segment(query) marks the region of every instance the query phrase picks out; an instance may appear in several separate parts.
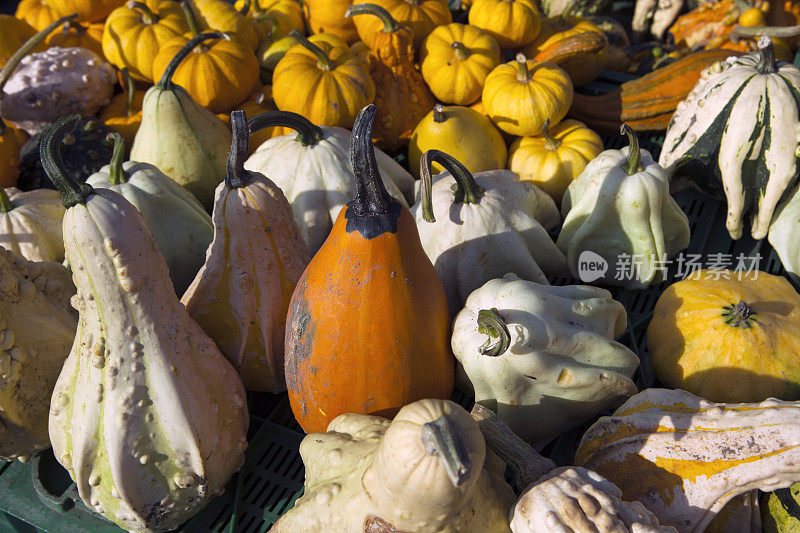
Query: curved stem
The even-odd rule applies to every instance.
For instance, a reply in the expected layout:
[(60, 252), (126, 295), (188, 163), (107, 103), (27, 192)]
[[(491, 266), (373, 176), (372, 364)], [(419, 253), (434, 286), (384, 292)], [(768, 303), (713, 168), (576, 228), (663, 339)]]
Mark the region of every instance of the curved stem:
[(125, 147), (123, 137), (117, 132), (112, 132), (107, 135), (106, 139), (114, 142), (112, 157), (109, 166), (109, 181), (113, 186), (128, 182), (128, 177), (123, 168), (123, 163)]
[(158, 83), (156, 85), (163, 90), (174, 90), (174, 84), (172, 81), (172, 77), (183, 59), (198, 45), (206, 40), (215, 39), (226, 38), (225, 34), (218, 32), (211, 32), (198, 35), (194, 37), (185, 44), (171, 60)]
[(469, 49), (462, 43), (458, 41), (454, 41), (451, 46), (454, 50), (454, 54), (456, 58), (462, 61), (467, 59), (469, 55)]
[(236, 110), (231, 112), (230, 118), (232, 130), (232, 139), (231, 148), (227, 162), (227, 170), (225, 178), (225, 184), (230, 189), (245, 187), (250, 181), (250, 173), (244, 169), (244, 163), (248, 156), (249, 150), (249, 138), (250, 132), (245, 111), (241, 110)]
[(249, 13), (251, 6), (251, 0), (244, 0), (243, 6), (242, 7), (239, 11), (239, 13), (243, 15), (247, 15)]
[[(496, 308), (485, 310), (480, 310), (477, 317), (478, 331), (489, 336), (486, 342), (479, 348), (479, 352), (484, 355), (493, 356), (499, 356), (506, 352), (510, 346), (510, 333), (503, 319)], [(493, 339), (498, 339), (496, 343), (493, 343)]]
[(561, 143), (549, 134), (550, 119), (548, 117), (544, 123), (542, 129), (542, 135), (545, 140), (545, 146), (546, 150), (555, 151)]
[(146, 25), (152, 25), (158, 22), (159, 16), (152, 11), (145, 3), (137, 1), (129, 1), (126, 5), (129, 9), (134, 10), (140, 11), (142, 15), (142, 22)]
[(67, 209), (77, 204), (84, 204), (89, 195), (93, 193), (93, 188), (87, 183), (78, 181), (67, 172), (60, 151), (63, 141), (70, 129), (75, 126), (81, 116), (75, 114), (63, 116), (49, 126), (42, 135), (40, 143), (40, 156), (44, 170), (61, 195), (62, 203)]
[(440, 123), (445, 121), (446, 117), (444, 111), (444, 107), (442, 104), (436, 103), (433, 109), (433, 119), (435, 123)]
[(455, 487), (459, 487), (470, 478), (472, 467), (470, 459), (463, 441), (457, 433), (457, 429), (448, 415), (445, 414), (433, 421), (424, 424), (421, 431), (421, 437), (424, 448), (429, 455), (437, 455), (442, 458), (443, 465), (448, 476)]
[(452, 175), (456, 183), (454, 189), (454, 203), (475, 204), (479, 203), (484, 190), (476, 181), (467, 168), (460, 162), (448, 154), (441, 151), (432, 149), (425, 152), (420, 159), (420, 176), (422, 184), (422, 199), (423, 219), (428, 222), (435, 222), (432, 204), (432, 186), (431, 167), (433, 162), (439, 163)]
[(252, 18), (258, 22), (265, 20), (267, 20), (271, 23), (270, 26), (269, 35), (267, 36), (271, 41), (275, 37), (278, 25), (279, 24), (277, 18), (273, 15), (269, 13), (262, 13)]
[(270, 127), (282, 126), (291, 128), (299, 134), (297, 138), (303, 146), (313, 145), (319, 142), (323, 138), (324, 133), (320, 127), (315, 125), (303, 116), (292, 112), (284, 111), (270, 111), (255, 116), (249, 119), (249, 126), (251, 133)]
[(377, 109), (374, 104), (370, 104), (361, 110), (354, 123), (351, 139), (350, 154), (355, 180), (355, 187), (356, 195), (352, 203), (357, 215), (361, 216), (371, 213), (387, 213), (392, 200), (386, 189), (379, 172), (372, 143), (372, 125)]
[(729, 35), (730, 40), (735, 42), (740, 38), (749, 38), (765, 36), (788, 38), (800, 35), (800, 25), (788, 26), (764, 26), (748, 27), (736, 25)]
[(393, 33), (400, 29), (400, 25), (399, 24), (386, 9), (379, 5), (368, 3), (351, 5), (347, 10), (344, 17), (351, 17), (357, 15), (367, 14), (377, 16), (383, 24), (382, 32), (387, 33)]
[(315, 55), (318, 59), (321, 68), (325, 70), (332, 70), (333, 67), (328, 57), (323, 50), (310, 41), (297, 30), (295, 29), (288, 34), (291, 36), (300, 44)]
[(135, 96), (135, 85), (133, 80), (127, 68), (125, 67), (121, 70), (125, 83), (126, 89), (126, 116), (130, 117), (134, 114), (133, 107)]
[(199, 25), (198, 25), (196, 17), (189, 2), (186, 0), (180, 1), (180, 5), (184, 13), (192, 35), (193, 37), (197, 37), (200, 33)]
[(639, 147), (638, 137), (635, 132), (627, 123), (623, 123), (620, 128), (620, 135), (627, 135), (629, 140), (629, 153), (625, 169), (628, 175), (632, 175), (642, 171), (641, 154)]
[(523, 82), (530, 82), (530, 75), (529, 70), (527, 64), (527, 60), (526, 56), (522, 53), (518, 53), (515, 58), (517, 65), (518, 72), (517, 77), (518, 81)]
[(4, 187), (0, 186), (0, 214), (9, 212), (14, 209), (14, 204), (13, 204), (5, 191)]
[(771, 38), (765, 35), (759, 38), (758, 45), (758, 60), (755, 68), (762, 74), (769, 74), (777, 72), (777, 64), (774, 47)]

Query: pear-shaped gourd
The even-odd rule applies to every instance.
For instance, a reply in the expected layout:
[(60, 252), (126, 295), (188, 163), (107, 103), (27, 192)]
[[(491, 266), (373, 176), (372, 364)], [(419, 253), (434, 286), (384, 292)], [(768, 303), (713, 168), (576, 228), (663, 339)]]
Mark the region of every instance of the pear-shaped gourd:
[(249, 130), (244, 110), (231, 113), (233, 140), (225, 179), (217, 188), (213, 212), (214, 236), (205, 263), (182, 299), (187, 311), (204, 329), (238, 371), (247, 389), (268, 392), (279, 392), (286, 389), (283, 364), (286, 316), (293, 291), (308, 262), (307, 248), (294, 221), (291, 207), (280, 189), (262, 174), (246, 171), (242, 165), (248, 153)]
[(48, 261), (61, 262), (64, 258), (63, 238), (61, 229), (64, 208), (57, 192), (49, 189), (40, 189), (24, 192), (14, 188), (3, 189), (0, 185), (0, 246), (33, 261)]
[(53, 392), (48, 428), (55, 457), (68, 471), (86, 505), (125, 529), (163, 531), (179, 526), (222, 490), (230, 477), (243, 463), (248, 423), (244, 387), (236, 372), (175, 296), (165, 261), (139, 212), (120, 193), (79, 183), (63, 172), (59, 154), (55, 149), (74, 122), (75, 115), (56, 120), (43, 137), (41, 147), (43, 163), (67, 207), (64, 219), (65, 250), (78, 292), (74, 299), (79, 315), (78, 335)]
[(70, 299), (75, 292), (68, 269), (59, 263), (29, 261), (15, 253), (0, 247), (0, 459), (10, 460), (15, 457), (25, 461), (30, 455), (51, 446), (48, 431), (48, 414), (52, 391), (73, 342), (77, 325), (77, 315), (70, 305)]
[(203, 264), (207, 248), (213, 236), (213, 228), (210, 217), (192, 194), (152, 165), (133, 161), (123, 162), (124, 142), (121, 135), (116, 132), (110, 135), (114, 137), (114, 152), (110, 163), (86, 180), (93, 187), (113, 190), (126, 198), (142, 215), (150, 232), (167, 263), (175, 291), (179, 296), (186, 290)]
[(223, 34), (216, 32), (199, 34), (189, 41), (176, 55), (167, 67), (160, 81), (146, 92), (142, 106), (142, 121), (133, 143), (130, 156), (131, 160), (152, 164), (172, 179), (187, 188), (207, 210), (211, 210), (215, 189), (226, 169), (227, 150), (231, 141), (231, 134), (228, 128), (217, 116), (194, 101), (186, 90), (172, 82), (172, 76), (180, 63), (194, 48), (206, 40), (223, 38)]

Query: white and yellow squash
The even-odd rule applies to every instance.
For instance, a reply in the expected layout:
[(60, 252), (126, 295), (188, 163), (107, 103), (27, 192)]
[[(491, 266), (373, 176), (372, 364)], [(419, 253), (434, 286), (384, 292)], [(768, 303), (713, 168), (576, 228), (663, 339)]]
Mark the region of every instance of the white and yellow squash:
[(49, 189), (38, 189), (26, 192), (13, 188), (0, 188), (0, 246), (33, 261), (48, 261), (61, 262), (64, 258), (64, 250), (62, 232), (62, 218), (65, 211), (57, 192)]

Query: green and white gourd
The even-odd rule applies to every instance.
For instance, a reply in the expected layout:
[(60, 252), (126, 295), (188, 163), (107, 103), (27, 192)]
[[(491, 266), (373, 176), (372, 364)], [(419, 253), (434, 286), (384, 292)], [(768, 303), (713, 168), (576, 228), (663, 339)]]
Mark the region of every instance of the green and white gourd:
[[(416, 202), (410, 211), (415, 219), (424, 250), (435, 267), (444, 287), (451, 314), (455, 315), (462, 307), (468, 296), (486, 282), (512, 272), (522, 278), (544, 284), (548, 283), (546, 276), (563, 276), (567, 270), (566, 259), (548, 235), (547, 230), (556, 228), (560, 220), (557, 207), (549, 195), (533, 184), (522, 180), (511, 170), (495, 170), (475, 173), (474, 177), (464, 165), (449, 155), (437, 150), (430, 150), (424, 153), (420, 161), (421, 186), (417, 188)], [(431, 168), (433, 161), (440, 164), (447, 170), (431, 178)], [(438, 220), (434, 215), (434, 210), (440, 214)]]
[(700, 79), (685, 100), (679, 104), (667, 131), (659, 162), (673, 174), (691, 176), (704, 185), (711, 185), (709, 177), (715, 174), (720, 180), (728, 203), (726, 225), (731, 237), (736, 240), (742, 236), (745, 215), (753, 213), (751, 234), (754, 239), (766, 238), (775, 208), (798, 180), (798, 154), (800, 150), (800, 69), (789, 63), (777, 61), (770, 37), (759, 38), (758, 52), (716, 63), (704, 70)]
[(49, 433), (56, 459), (67, 469), (86, 505), (128, 531), (164, 531), (178, 527), (222, 491), (229, 478), (243, 464), (248, 422), (244, 387), (235, 370), (179, 302), (172, 289), (167, 265), (139, 212), (120, 193), (79, 183), (63, 172), (57, 147), (77, 117), (73, 115), (57, 120), (42, 138), (42, 157), (46, 170), (61, 194), (65, 206), (64, 231), (66, 257), (72, 267), (77, 294), (72, 301), (79, 312), (78, 335), (53, 391), (49, 422)]
[[(627, 124), (623, 124), (621, 131), (629, 136), (630, 145), (618, 150), (606, 150), (589, 163), (584, 170), (569, 186), (563, 198), (561, 207), (564, 222), (556, 244), (566, 255), (572, 276), (586, 282), (598, 282), (634, 289), (644, 288), (662, 279), (667, 259), (688, 246), (690, 239), (689, 220), (669, 193), (669, 181), (667, 172), (655, 162), (647, 150), (640, 150), (637, 136)], [(606, 264), (608, 269), (590, 271), (581, 266), (587, 261)]]
[(123, 162), (124, 142), (120, 134), (114, 132), (114, 153), (110, 163), (86, 180), (93, 187), (113, 190), (126, 198), (141, 214), (167, 263), (176, 293), (180, 297), (188, 287), (204, 263), (206, 251), (213, 237), (213, 226), (210, 217), (192, 194), (152, 165), (134, 161)]
[[(244, 164), (245, 169), (265, 175), (281, 189), (292, 207), (295, 220), (312, 256), (316, 253), (329, 234), (341, 209), (354, 195), (354, 176), (349, 153), (351, 132), (343, 128), (317, 126), (298, 114), (282, 111), (274, 111), (251, 117), (249, 122), (252, 133), (268, 127), (282, 126), (294, 129), (298, 133), (275, 137), (263, 142)], [(414, 178), (389, 156), (376, 147), (375, 156), (383, 182), (390, 194), (407, 207), (413, 199)]]
[(778, 255), (785, 270), (796, 275), (800, 275), (800, 239), (797, 234), (800, 230), (800, 186), (794, 188), (787, 201), (780, 205), (769, 228), (768, 240)]

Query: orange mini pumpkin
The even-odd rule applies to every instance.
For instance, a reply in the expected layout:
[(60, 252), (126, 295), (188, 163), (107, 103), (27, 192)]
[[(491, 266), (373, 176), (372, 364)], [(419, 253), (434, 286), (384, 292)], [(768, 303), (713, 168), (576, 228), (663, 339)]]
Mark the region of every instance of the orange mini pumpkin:
[[(452, 16), (446, 0), (354, 0), (353, 5), (369, 2), (384, 8), (398, 23), (411, 29), (414, 36), (414, 48), (419, 51), (426, 37), (438, 26), (452, 22)], [(375, 49), (374, 40), (379, 33), (383, 31), (383, 25), (379, 19), (363, 17), (354, 21), (359, 36), (370, 48)]]
[(287, 319), (285, 350), (285, 372), (290, 403), (295, 417), (307, 433), (325, 431), (330, 420), (343, 413), (363, 413), (392, 417), (404, 405), (423, 398), (449, 398), (453, 388), (454, 360), (449, 347), (450, 320), (443, 287), (433, 266), (423, 250), (414, 220), (409, 211), (389, 195), (380, 178), (371, 139), (371, 124), (377, 109), (373, 104), (361, 110), (353, 127), (351, 151), (357, 195), (340, 212), (328, 238), (308, 265), (292, 296)]

